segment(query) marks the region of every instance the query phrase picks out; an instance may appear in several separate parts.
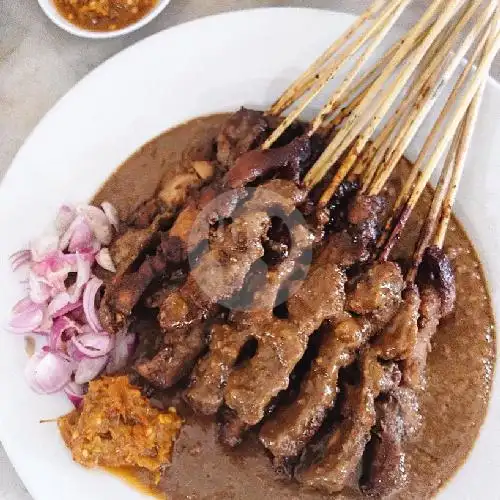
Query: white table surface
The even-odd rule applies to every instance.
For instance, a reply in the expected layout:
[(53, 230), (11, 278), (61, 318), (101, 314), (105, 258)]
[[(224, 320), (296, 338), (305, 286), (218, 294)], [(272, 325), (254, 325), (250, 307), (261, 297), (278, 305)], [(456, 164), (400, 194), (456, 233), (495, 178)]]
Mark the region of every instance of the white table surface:
[[(59, 29), (46, 18), (35, 0), (0, 0), (0, 180), (7, 170), (14, 155), (33, 127), (61, 96), (92, 69), (112, 55), (138, 40), (163, 29), (192, 19), (231, 10), (260, 7), (279, 6), (291, 6), (312, 7), (359, 13), (369, 4), (370, 0), (172, 0), (171, 4), (157, 19), (141, 30), (128, 36), (108, 41), (95, 41), (76, 38)], [(12, 467), (0, 443), (0, 500), (27, 500), (31, 499)], [(401, 25), (411, 26), (431, 0), (414, 0), (401, 19)], [(492, 73), (497, 79), (500, 75), (500, 62), (498, 57)]]

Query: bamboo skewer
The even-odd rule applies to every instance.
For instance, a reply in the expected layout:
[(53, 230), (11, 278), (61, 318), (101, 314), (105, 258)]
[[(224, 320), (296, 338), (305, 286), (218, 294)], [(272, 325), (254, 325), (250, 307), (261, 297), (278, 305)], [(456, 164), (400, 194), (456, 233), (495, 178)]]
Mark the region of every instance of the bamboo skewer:
[[(428, 70), (435, 72), (428, 81), (422, 84), (426, 91), (420, 94), (420, 98), (412, 109), (398, 137), (393, 141), (386, 167), (381, 165), (380, 174), (369, 190), (369, 194), (378, 194), (397, 164), (438, 98), (447, 82), (448, 82), (477, 37), (484, 28), (493, 13), (493, 5), (483, 11), (477, 24), (468, 34), (448, 64), (443, 63), (448, 56), (451, 49), (460, 36), (461, 30), (474, 14), (479, 4), (471, 4), (472, 8), (467, 11), (456, 30), (450, 36), (444, 46), (440, 56), (436, 57), (435, 62)], [(447, 66), (443, 73), (439, 67), (441, 63)]]
[(442, 249), (452, 210), (465, 164), (465, 161), (475, 124), (477, 120), (479, 108), (482, 96), (484, 92), (485, 82), (483, 82), (482, 86), (473, 101), (469, 109), (464, 127), (464, 131), (461, 138), (456, 156), (455, 164), (450, 183), (450, 189), (444, 201), (441, 217), (439, 221), (438, 227), (434, 241), (435, 245)]
[[(418, 157), (411, 170), (397, 198), (392, 210), (392, 215), (387, 222), (377, 247), (380, 248), (386, 243), (395, 220), (400, 212), (403, 204), (410, 192), (419, 173), (420, 166), (428, 154), (436, 138), (444, 125), (450, 109), (456, 100), (461, 89), (464, 83), (471, 72), (482, 51), (486, 45), (489, 35), (489, 29), (483, 35), (474, 52), (454, 86), (443, 109), (433, 126), (420, 152)], [(373, 189), (372, 192), (378, 192)]]
[[(347, 81), (347, 86), (342, 91), (343, 93), (358, 73), (362, 65), (378, 46), (389, 30), (400, 16), (405, 7), (411, 0), (394, 0), (388, 10), (382, 13), (381, 17), (358, 39), (356, 40), (341, 53), (338, 56), (319, 77), (309, 93), (299, 104), (280, 124), (262, 146), (262, 149), (268, 149), (297, 118), (323, 89), (326, 84), (335, 74), (337, 70), (369, 40), (375, 35), (375, 38), (366, 50), (364, 55), (360, 58), (361, 64), (356, 64), (354, 69), (349, 75)], [(319, 120), (315, 120), (313, 126), (317, 130), (321, 124), (323, 117)]]
[[(411, 0), (382, 1), (378, 0), (291, 85), (266, 114), (279, 114), (300, 98), (299, 104), (280, 124), (263, 145), (261, 149), (268, 149), (323, 89), (336, 72), (352, 57), (356, 59), (346, 76), (315, 118), (307, 133), (309, 137), (318, 132), (326, 136), (342, 124), (304, 180), (305, 187), (309, 190), (319, 183), (336, 162), (344, 155), (344, 159), (320, 199), (318, 208), (324, 207), (344, 179), (361, 179), (362, 192), (372, 195), (379, 193), (463, 58), (475, 42), (476, 48), (454, 87), (399, 195), (378, 247), (381, 251), (380, 259), (386, 259), (417, 200), (452, 139), (453, 143), (440, 179), (436, 196), (429, 213), (429, 221), (422, 233), (422, 245), (427, 245), (436, 228), (438, 211), (443, 211), (436, 236), (441, 243), (450, 215), (445, 213), (445, 205), (451, 209), (463, 166), (460, 160), (468, 140), (463, 135), (472, 131), (468, 109), (475, 110), (475, 103), (494, 53), (500, 44), (496, 28), (491, 30), (491, 19), (498, 1), (489, 1), (482, 10), (483, 2), (460, 0), (435, 0), (408, 34), (395, 44), (362, 76), (361, 70)], [(413, 82), (377, 137), (371, 138), (406, 86), (414, 78)], [(462, 88), (466, 90), (455, 111), (451, 111)], [(479, 58), (480, 63), (469, 83), (465, 83)], [(418, 247), (415, 256), (416, 263), (422, 256)], [(467, 26), (473, 18), (475, 22), (467, 32)], [(372, 25), (365, 26), (368, 20), (373, 18)], [(451, 116), (445, 128), (445, 121)]]
[(442, 170), (428, 214), (421, 229), (412, 260), (412, 264), (406, 278), (407, 283), (414, 282), (418, 268), (423, 256), (425, 250), (429, 245), (432, 236), (435, 232), (439, 215), (442, 209), (443, 203), (446, 193), (449, 188), (454, 165), (456, 158), (458, 146), (464, 127), (464, 123), (462, 122), (454, 138), (446, 159), (445, 164)]
[(339, 104), (344, 97), (351, 84), (359, 73), (362, 67), (376, 50), (396, 21), (401, 15), (403, 11), (412, 0), (403, 0), (392, 14), (392, 17), (389, 21), (377, 34), (371, 44), (367, 47), (363, 53), (337, 90), (333, 94), (328, 102), (317, 115), (312, 124), (309, 134), (314, 134), (322, 124), (325, 118), (338, 108)]
[[(413, 71), (443, 27), (448, 23), (459, 4), (458, 0), (445, 1), (437, 0), (428, 10), (417, 25), (410, 32), (407, 38), (403, 39), (402, 45), (395, 55), (393, 60), (374, 83), (365, 97), (321, 156), (317, 162), (305, 178), (305, 184), (307, 188), (313, 188), (325, 173), (339, 158), (365, 127), (365, 133), (356, 142), (353, 154), (358, 154), (359, 147), (365, 140), (367, 136), (366, 130), (372, 130), (385, 114), (399, 93), (402, 87), (408, 80)], [(385, 82), (390, 78), (396, 65), (401, 62), (401, 57), (408, 45), (412, 45), (420, 33), (425, 30), (438, 10), (445, 3), (447, 4), (412, 57), (403, 68), (396, 81), (391, 85), (390, 89), (385, 91), (382, 97), (378, 96)], [(322, 199), (322, 205), (331, 196), (338, 186), (338, 179), (346, 174), (348, 169), (347, 162), (333, 180)], [(369, 111), (373, 105), (372, 100), (378, 97), (380, 103), (374, 117)]]
[(408, 200), (403, 206), (399, 216), (397, 224), (393, 228), (386, 245), (381, 254), (380, 259), (386, 260), (393, 246), (398, 239), (401, 231), (417, 201), (428, 182), (432, 173), (455, 132), (460, 122), (463, 118), (476, 93), (483, 84), (487, 75), (493, 59), (500, 47), (500, 33), (490, 34), (492, 39), (480, 62), (475, 75), (469, 83), (457, 109), (452, 114), (449, 123), (447, 124), (445, 132), (439, 140), (425, 167), (421, 170), (423, 164), (423, 160), (417, 161), (419, 174), (414, 187)]
[(369, 19), (380, 11), (387, 2), (387, 0), (378, 0), (366, 10), (358, 18), (326, 51), (294, 82), (285, 91), (275, 103), (271, 107), (268, 113), (269, 115), (278, 116), (306, 92), (310, 89), (316, 80), (316, 76), (321, 68)]

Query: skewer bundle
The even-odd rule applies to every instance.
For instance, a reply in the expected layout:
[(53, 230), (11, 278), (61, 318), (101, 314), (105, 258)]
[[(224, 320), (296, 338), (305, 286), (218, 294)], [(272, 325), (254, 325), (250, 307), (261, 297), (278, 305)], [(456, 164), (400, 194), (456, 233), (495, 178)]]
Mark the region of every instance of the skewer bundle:
[[(281, 119), (257, 151), (248, 149), (226, 173), (221, 184), (208, 186), (211, 199), (230, 189), (237, 191), (261, 176), (296, 160), (298, 156), (309, 157), (309, 140), (319, 136), (326, 145), (297, 187), (292, 181), (295, 195), (288, 198), (290, 212), (309, 194), (320, 191), (315, 208), (319, 220), (345, 181), (355, 181), (359, 188), (357, 200), (376, 199), (441, 97), (445, 102), (396, 199), (367, 264), (366, 257), (344, 255), (339, 250), (345, 242), (354, 255), (357, 242), (347, 230), (331, 236), (303, 283), (304, 292), (288, 299), (288, 319), (275, 319), (273, 309), (280, 282), (294, 272), (294, 263), (286, 262), (266, 275), (268, 288), (264, 287), (267, 309), (251, 324), (244, 314), (234, 315), (228, 323), (214, 328), (208, 354), (200, 358), (206, 346), (203, 331), (207, 319), (215, 316), (219, 303), (237, 293), (253, 263), (262, 253), (261, 238), (271, 221), (264, 202), (259, 206), (259, 188), (272, 188), (283, 195), (288, 188), (281, 178), (259, 185), (253, 198), (244, 200), (243, 210), (226, 213), (234, 205), (218, 206), (218, 210), (232, 217), (232, 228), (247, 227), (258, 218), (261, 226), (252, 235), (252, 255), (243, 248), (232, 264), (234, 273), (223, 273), (209, 298), (200, 293), (199, 283), (211, 277), (209, 257), (230, 255), (232, 240), (220, 238), (199, 260), (184, 284), (167, 296), (160, 307), (160, 319), (167, 345), (162, 354), (172, 373), (159, 370), (153, 361), (135, 367), (139, 374), (163, 388), (174, 385), (186, 372), (179, 369), (195, 366), (186, 400), (201, 413), (216, 414), (224, 404), (230, 408), (225, 427), (233, 433), (227, 443), (236, 444), (241, 434), (275, 411), (274, 398), (287, 387), (294, 367), (303, 358), (311, 334), (326, 322), (335, 323), (330, 340), (334, 343), (324, 353), (332, 372), (327, 398), (317, 393), (316, 412), (299, 414), (293, 409), (286, 417), (291, 429), (263, 427), (260, 438), (280, 467), (295, 466), (304, 447), (321, 424), (329, 405), (335, 404), (338, 370), (360, 356), (361, 383), (349, 402), (351, 414), (329, 440), (325, 458), (305, 472), (296, 467), (293, 474), (304, 484), (334, 492), (342, 490), (348, 477), (340, 478), (340, 471), (353, 470), (362, 457), (376, 419), (375, 404), (380, 394), (389, 393), (396, 403), (413, 398), (419, 383), (404, 379), (397, 363), (411, 365), (411, 350), (427, 346), (440, 318), (446, 314), (445, 299), (438, 303), (435, 317), (423, 339), (419, 339), (418, 308), (425, 295), (441, 300), (425, 283), (421, 299), (418, 283), (421, 264), (441, 266), (438, 271), (451, 274), (442, 249), (490, 66), (500, 46), (499, 17), (500, 8), (496, 0), (434, 0), (416, 25), (369, 67), (370, 61), (411, 0), (378, 0), (305, 71), (263, 115)], [(364, 280), (371, 286), (380, 272), (395, 274), (399, 299), (393, 299), (398, 311), (375, 328), (373, 311), (343, 310), (348, 267), (363, 262)], [(388, 259), (431, 176), (443, 163), (438, 184), (406, 275), (397, 280), (400, 269)], [(168, 265), (166, 256), (193, 229), (192, 223), (203, 209), (194, 203), (183, 208), (155, 257), (147, 260), (129, 282), (137, 289), (137, 277), (148, 272), (148, 283)], [(345, 75), (302, 135), (281, 148), (276, 143), (341, 70)], [(234, 369), (247, 340), (258, 338), (258, 350), (239, 370)], [(298, 428), (305, 430), (290, 446), (280, 445), (277, 434), (284, 442)], [(130, 313), (139, 296), (133, 295), (122, 314)], [(237, 261), (245, 262), (245, 273), (235, 278)], [(313, 364), (310, 375), (321, 377), (323, 367)], [(297, 396), (307, 406), (312, 399), (310, 392)], [(357, 230), (360, 221), (349, 220), (349, 230)], [(278, 376), (280, 380), (272, 388), (265, 381)], [(172, 362), (178, 346), (182, 346), (177, 364)], [(195, 346), (186, 358), (186, 344)], [(382, 331), (380, 345), (372, 339)], [(277, 350), (287, 355), (276, 360)], [(238, 177), (250, 164), (246, 177)], [(317, 387), (316, 379), (311, 379), (310, 388)], [(402, 485), (388, 484), (388, 491)], [(461, 68), (462, 58), (468, 57), (468, 62)], [(331, 287), (326, 278), (336, 281)]]

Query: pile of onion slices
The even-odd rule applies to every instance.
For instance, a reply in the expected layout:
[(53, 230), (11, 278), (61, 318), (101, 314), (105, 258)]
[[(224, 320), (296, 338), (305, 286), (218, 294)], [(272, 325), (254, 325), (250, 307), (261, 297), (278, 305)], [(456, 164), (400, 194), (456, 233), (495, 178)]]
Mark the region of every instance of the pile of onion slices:
[(32, 242), (29, 249), (18, 251), (10, 257), (13, 271), (24, 269), (27, 273), (22, 282), (27, 288), (27, 295), (14, 306), (8, 328), (14, 333), (22, 335), (37, 335), (43, 339), (43, 347), (32, 355), (26, 367), (25, 374), (31, 388), (39, 394), (49, 394), (64, 391), (76, 407), (82, 400), (85, 385), (104, 371), (114, 373), (124, 367), (135, 345), (135, 335), (126, 331), (113, 335), (103, 330), (96, 311), (96, 300), (103, 284), (102, 280), (93, 274), (94, 264), (110, 272), (116, 272), (108, 247), (119, 224), (118, 213), (110, 203), (105, 202), (99, 207), (89, 205), (71, 206), (65, 205), (60, 208), (53, 229)]

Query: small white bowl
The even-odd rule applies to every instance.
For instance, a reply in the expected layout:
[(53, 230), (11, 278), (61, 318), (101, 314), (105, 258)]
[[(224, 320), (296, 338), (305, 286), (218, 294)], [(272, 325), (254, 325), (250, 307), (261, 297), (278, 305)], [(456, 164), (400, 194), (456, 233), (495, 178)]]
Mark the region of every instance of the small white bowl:
[(69, 21), (58, 12), (53, 0), (38, 0), (39, 5), (46, 15), (59, 27), (76, 36), (95, 39), (106, 39), (113, 38), (133, 32), (139, 29), (147, 24), (159, 15), (166, 7), (170, 2), (170, 0), (159, 0), (157, 4), (148, 14), (132, 24), (121, 29), (112, 31), (94, 31), (81, 28)]

